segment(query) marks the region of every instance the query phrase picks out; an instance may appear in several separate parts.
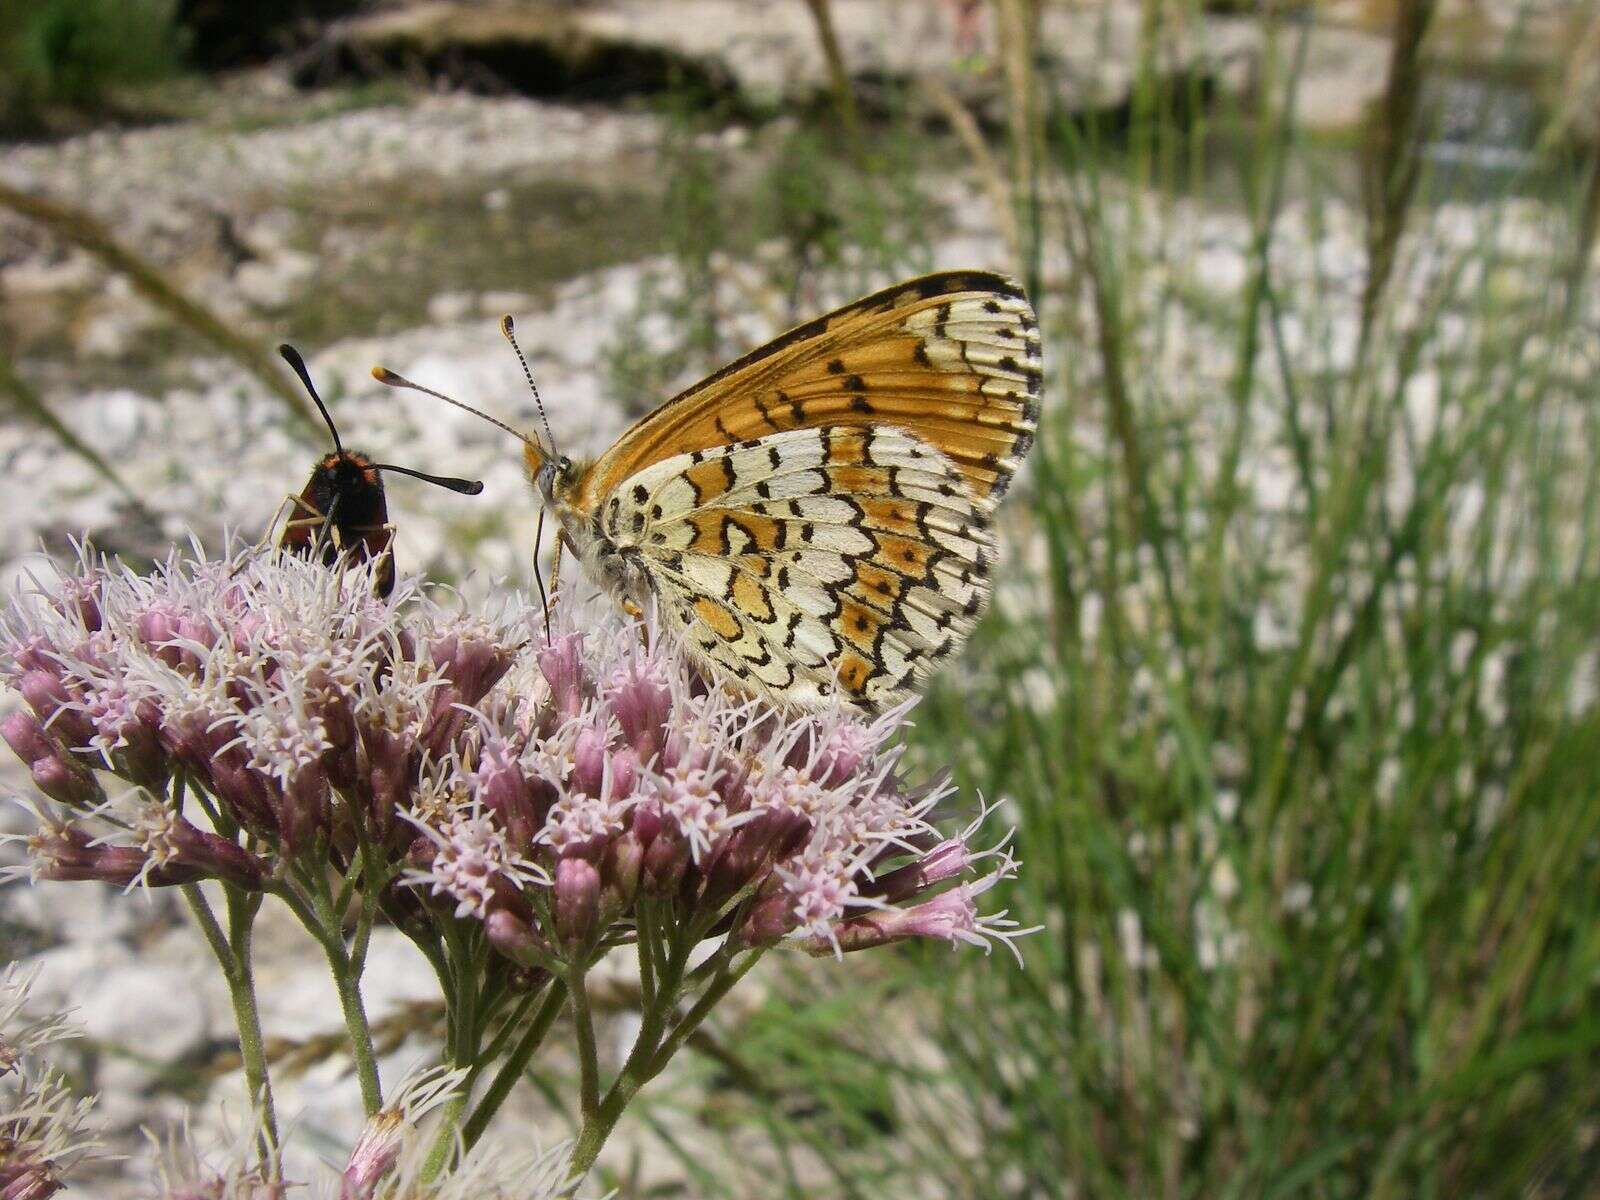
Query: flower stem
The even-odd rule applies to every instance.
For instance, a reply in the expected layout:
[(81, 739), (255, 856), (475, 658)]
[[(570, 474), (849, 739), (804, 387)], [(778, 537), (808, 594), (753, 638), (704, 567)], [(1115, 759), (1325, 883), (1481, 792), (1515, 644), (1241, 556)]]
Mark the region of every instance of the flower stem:
[(756, 949), (734, 968), (725, 965), (686, 1014), (668, 1033), (666, 1027), (682, 988), (687, 952), (677, 947), (664, 965), (654, 1004), (646, 1007), (638, 1036), (629, 1057), (601, 1103), (592, 1113), (585, 1108), (583, 1125), (575, 1142), (570, 1163), (574, 1176), (586, 1173), (595, 1161), (613, 1128), (637, 1092), (664, 1069), (671, 1058), (732, 987), (752, 968), (763, 952)]
[(507, 1057), (463, 1128), (464, 1149), (470, 1150), (480, 1138), (548, 1032), (563, 1004), (566, 994), (566, 985), (558, 980), (552, 980), (542, 1004), (525, 1033)]
[(339, 996), (362, 1096), (365, 1115), (374, 1116), (382, 1106), (382, 1092), (373, 1044), (360, 984), (362, 964), (353, 962), (345, 944), (342, 926), (325, 879), (312, 878), (307, 888), (313, 905), (316, 924), (311, 930), (323, 947)]
[(198, 884), (185, 884), (180, 889), (223, 972), (233, 1006), (248, 1094), (260, 1124), (260, 1150), (271, 1178), (278, 1178), (280, 1145), (273, 1098), (255, 992), (251, 950), (252, 925), (259, 898), (253, 904), (242, 894), (224, 884), (231, 936), (222, 929)]

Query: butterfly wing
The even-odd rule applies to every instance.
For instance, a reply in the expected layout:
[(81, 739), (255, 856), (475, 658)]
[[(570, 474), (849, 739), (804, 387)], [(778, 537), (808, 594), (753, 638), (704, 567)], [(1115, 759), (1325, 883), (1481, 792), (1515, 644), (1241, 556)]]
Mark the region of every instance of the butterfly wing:
[(616, 545), (633, 547), (659, 601), (661, 618), (696, 656), (746, 689), (794, 707), (815, 708), (836, 692), (871, 712), (909, 695), (965, 638), (988, 597), (993, 547), (989, 521), (972, 498), (959, 467), (929, 444), (896, 428), (840, 427), (792, 430), (665, 459), (631, 476), (606, 502), (599, 517), (604, 535)]
[(793, 329), (675, 397), (630, 428), (578, 481), (577, 506), (591, 513), (630, 476), (673, 455), (804, 428), (894, 426), (938, 450), (958, 468), (976, 504), (992, 510), (1033, 440), (1042, 381), (1041, 354), (1036, 318), (1020, 286), (1001, 276), (982, 272), (946, 272), (896, 285)]
[(712, 671), (790, 707), (817, 707), (835, 692), (869, 712), (899, 701), (963, 642), (988, 599), (994, 550), (989, 517), (1033, 439), (1042, 377), (1036, 319), (1021, 289), (1001, 276), (958, 271), (903, 283), (792, 330), (676, 397), (628, 430), (574, 485), (574, 506), (593, 517), (606, 539), (644, 569), (667, 624)]

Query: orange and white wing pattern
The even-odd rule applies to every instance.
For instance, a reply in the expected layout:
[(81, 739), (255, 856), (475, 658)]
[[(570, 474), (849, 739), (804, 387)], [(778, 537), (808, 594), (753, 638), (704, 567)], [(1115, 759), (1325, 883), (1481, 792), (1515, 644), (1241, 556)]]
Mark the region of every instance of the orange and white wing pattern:
[(592, 513), (630, 475), (664, 458), (798, 428), (895, 426), (925, 441), (957, 464), (976, 502), (997, 500), (1034, 440), (1042, 383), (1041, 348), (1035, 315), (1021, 287), (1003, 276), (978, 272), (947, 272), (898, 284), (791, 330), (668, 401), (624, 433), (578, 482), (577, 506)]
[(788, 333), (665, 405), (630, 430), (577, 482), (578, 503), (606, 538), (641, 566), (660, 602), (662, 617), (716, 676), (789, 707), (816, 708), (834, 694), (873, 712), (908, 696), (964, 641), (988, 600), (994, 552), (991, 514), (1033, 438), (1042, 376), (1035, 318), (1019, 287), (998, 276), (962, 272), (903, 283)]
[(660, 616), (694, 654), (737, 685), (789, 706), (812, 709), (836, 691), (865, 709), (876, 710), (906, 696), (965, 639), (987, 599), (993, 544), (989, 522), (971, 498), (955, 465), (932, 447), (896, 428), (801, 429), (666, 459), (632, 477), (606, 504), (601, 520), (607, 538), (634, 547), (660, 601)]

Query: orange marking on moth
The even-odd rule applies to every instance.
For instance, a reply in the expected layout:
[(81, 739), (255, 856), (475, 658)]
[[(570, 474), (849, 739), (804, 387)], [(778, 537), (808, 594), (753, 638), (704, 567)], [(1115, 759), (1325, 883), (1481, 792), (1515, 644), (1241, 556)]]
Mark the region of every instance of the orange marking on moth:
[(693, 538), (686, 552), (692, 553), (719, 556), (725, 553), (722, 526), (726, 515), (721, 512), (690, 514), (684, 518), (693, 530)]
[(744, 554), (736, 557), (733, 561), (736, 568), (763, 580), (771, 577), (774, 569), (773, 559), (761, 554)]
[(736, 618), (721, 605), (706, 597), (699, 597), (694, 602), (694, 609), (698, 618), (721, 637), (729, 641), (736, 641), (743, 633), (742, 627)]
[(916, 538), (922, 536), (916, 521), (916, 510), (913, 504), (891, 498), (857, 498), (855, 502), (864, 510), (866, 524), (875, 529), (879, 529), (908, 538)]
[(845, 598), (842, 602), (840, 612), (835, 622), (836, 627), (847, 640), (865, 652), (871, 653), (874, 649), (879, 631), (888, 619), (885, 615), (853, 599)]
[(885, 472), (879, 468), (856, 466), (831, 466), (827, 472), (830, 492), (841, 495), (856, 495), (869, 494), (882, 491), (887, 481)]
[(777, 549), (780, 524), (778, 520), (759, 514), (744, 512), (739, 512), (729, 519), (747, 534), (753, 543), (753, 549), (765, 553), (771, 552)]
[(874, 558), (899, 572), (917, 577), (925, 576), (934, 553), (933, 549), (924, 543), (914, 539), (881, 532), (874, 532), (873, 536), (879, 552)]
[(867, 434), (859, 434), (855, 430), (835, 429), (827, 444), (827, 466), (837, 469), (841, 467), (867, 467)]
[(719, 458), (694, 465), (684, 472), (684, 476), (694, 488), (698, 503), (704, 505), (729, 491), (730, 476), (723, 459)]
[(743, 574), (739, 574), (734, 577), (732, 588), (732, 600), (737, 607), (756, 620), (763, 623), (769, 623), (773, 620), (774, 614), (767, 591), (755, 579)]
[(852, 651), (847, 651), (839, 658), (838, 677), (840, 685), (849, 694), (858, 696), (863, 694), (867, 683), (875, 671), (871, 662)]
[(904, 585), (902, 576), (869, 562), (862, 561), (856, 564), (856, 579), (850, 590), (868, 602), (892, 606), (901, 596)]

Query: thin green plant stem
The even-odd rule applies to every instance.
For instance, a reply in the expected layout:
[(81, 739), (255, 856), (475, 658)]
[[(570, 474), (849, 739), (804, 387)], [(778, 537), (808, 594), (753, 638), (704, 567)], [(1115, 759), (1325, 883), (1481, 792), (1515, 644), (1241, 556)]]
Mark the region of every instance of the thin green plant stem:
[(462, 1129), (462, 1138), (465, 1149), (469, 1150), (478, 1142), (549, 1031), (561, 1009), (566, 996), (567, 985), (561, 980), (552, 980), (541, 1005), (522, 1037), (507, 1057)]
[(261, 1153), (275, 1179), (279, 1170), (280, 1143), (268, 1064), (266, 1058), (250, 957), (250, 926), (253, 913), (236, 904), (232, 889), (225, 888), (234, 937), (224, 932), (198, 884), (182, 884), (180, 889), (202, 933), (224, 973), (234, 1013), (247, 1089), (260, 1124)]
[(725, 971), (707, 986), (688, 1013), (662, 1038), (667, 1017), (674, 1004), (687, 956), (686, 952), (674, 953), (674, 985), (669, 993), (663, 989), (653, 1010), (647, 1012), (630, 1056), (593, 1115), (586, 1114), (569, 1162), (575, 1176), (586, 1173), (598, 1156), (612, 1130), (634, 1096), (661, 1071), (712, 1010), (761, 958), (765, 951), (756, 948), (738, 966)]
[(365, 1011), (359, 970), (352, 961), (345, 944), (339, 915), (333, 908), (332, 896), (325, 879), (304, 875), (318, 926), (314, 931), (322, 945), (338, 992), (367, 1117), (375, 1115), (382, 1106), (382, 1091), (370, 1027)]
[(585, 979), (587, 964), (576, 964), (569, 970), (567, 986), (571, 996), (580, 1070), (580, 1108), (586, 1127), (595, 1117), (600, 1104), (597, 1046)]

